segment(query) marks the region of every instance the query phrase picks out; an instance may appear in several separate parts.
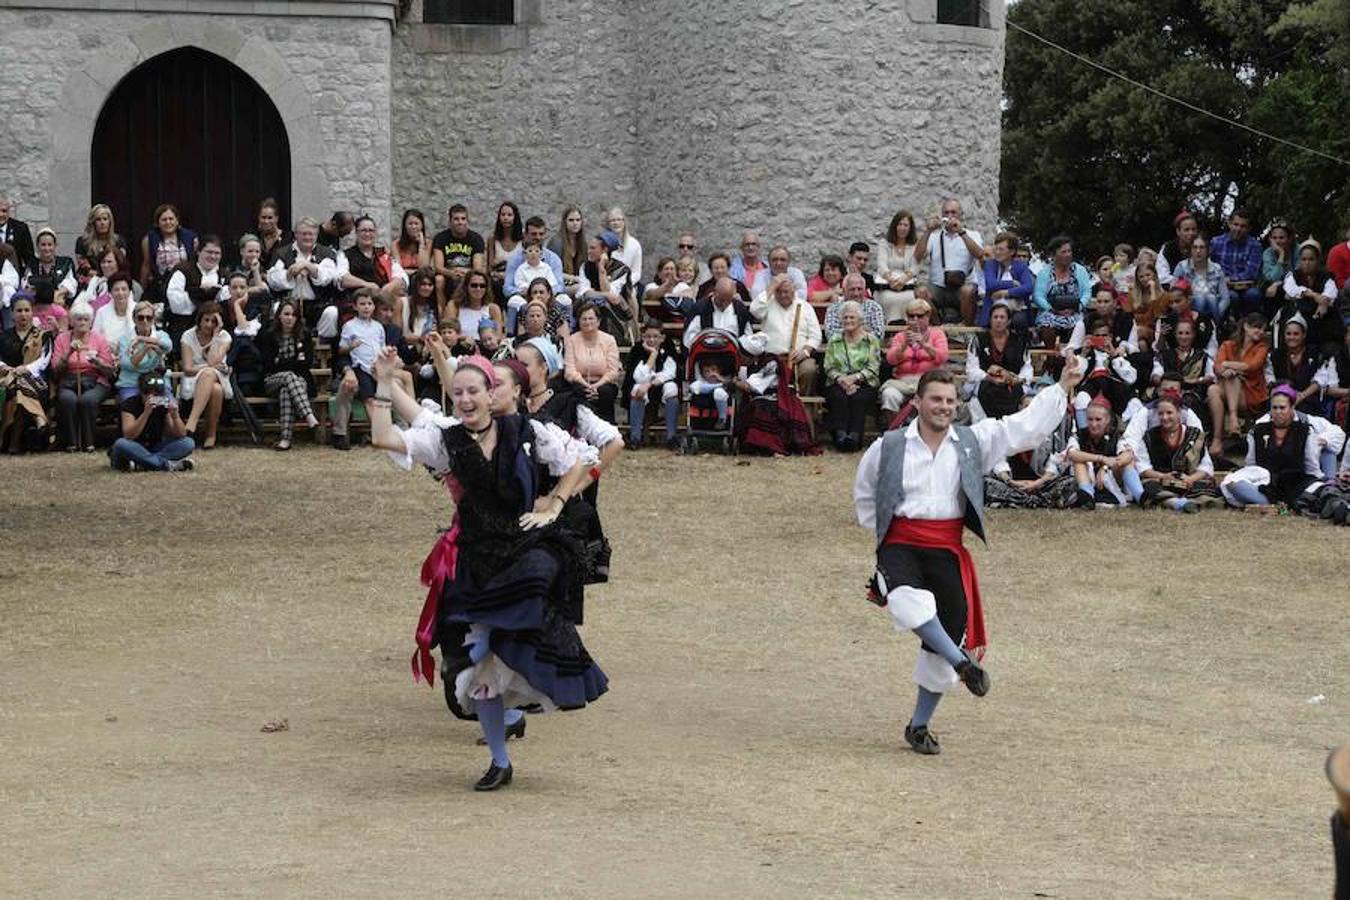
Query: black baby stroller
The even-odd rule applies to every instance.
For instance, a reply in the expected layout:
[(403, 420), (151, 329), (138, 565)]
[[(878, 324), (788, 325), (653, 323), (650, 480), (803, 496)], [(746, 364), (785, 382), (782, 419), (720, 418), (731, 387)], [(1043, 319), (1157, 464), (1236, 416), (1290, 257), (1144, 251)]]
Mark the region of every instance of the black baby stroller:
[(717, 446), (724, 452), (737, 452), (735, 421), (737, 394), (734, 382), (743, 363), (737, 336), (725, 329), (705, 329), (696, 335), (686, 358), (686, 385), (692, 385), (699, 377), (702, 367), (710, 363), (716, 364), (725, 380), (729, 396), (726, 422), (719, 424), (719, 414), (712, 394), (689, 394), (686, 429), (681, 448), (683, 453), (691, 453)]

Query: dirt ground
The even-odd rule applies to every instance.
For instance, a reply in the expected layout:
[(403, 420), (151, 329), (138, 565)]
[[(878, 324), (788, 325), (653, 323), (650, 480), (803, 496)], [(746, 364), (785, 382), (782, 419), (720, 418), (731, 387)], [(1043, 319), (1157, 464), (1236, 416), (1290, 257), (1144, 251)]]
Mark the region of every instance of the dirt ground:
[(586, 711), (530, 718), (526, 741), (512, 743), (517, 781), (497, 795), (468, 790), (487, 764), (474, 726), (451, 718), (439, 694), (409, 679), (420, 562), (448, 515), (444, 491), (423, 474), (403, 474), (370, 449), (346, 454), (304, 447), (288, 455), (239, 448), (213, 451), (194, 475), (115, 475), (83, 455), (5, 459), (0, 523), (0, 895), (8, 897), (362, 896), (569, 897), (1328, 897), (1332, 878), (1327, 823), (1333, 802), (1321, 768), (1329, 747), (1350, 737), (1344, 574), (1350, 534), (1309, 522), (1214, 511), (1193, 517), (1139, 512), (992, 514), (992, 548), (978, 551), (992, 636), (990, 696), (950, 695), (933, 722), (945, 752), (920, 758), (903, 743), (916, 641), (862, 599), (871, 538), (853, 523), (849, 494), (855, 458), (736, 461), (631, 453), (602, 487), (602, 511), (616, 549), (613, 583), (590, 592), (585, 640), (611, 678), (611, 692)]

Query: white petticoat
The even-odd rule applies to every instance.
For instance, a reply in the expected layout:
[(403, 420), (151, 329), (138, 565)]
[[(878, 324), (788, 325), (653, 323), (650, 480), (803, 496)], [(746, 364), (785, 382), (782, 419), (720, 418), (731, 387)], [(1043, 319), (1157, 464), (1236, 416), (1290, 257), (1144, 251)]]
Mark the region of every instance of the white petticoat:
[(476, 714), (476, 701), (502, 697), (505, 708), (539, 706), (546, 712), (556, 710), (556, 706), (550, 698), (534, 689), (525, 678), (507, 665), (494, 652), (489, 652), (482, 660), (458, 673), (455, 680), (456, 700), (465, 713)]
[(1259, 466), (1245, 466), (1229, 473), (1223, 480), (1220, 485), (1221, 492), (1229, 504), (1239, 507), (1245, 505), (1231, 493), (1231, 485), (1239, 481), (1249, 483), (1259, 488), (1271, 484), (1271, 476), (1269, 470)]

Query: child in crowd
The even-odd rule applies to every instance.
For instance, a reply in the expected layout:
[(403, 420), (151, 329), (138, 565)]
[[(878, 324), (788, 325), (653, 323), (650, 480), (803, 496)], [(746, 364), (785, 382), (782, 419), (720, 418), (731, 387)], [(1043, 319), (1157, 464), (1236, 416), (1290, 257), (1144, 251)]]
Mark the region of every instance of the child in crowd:
[(1113, 285), (1118, 292), (1127, 293), (1133, 284), (1136, 264), (1134, 247), (1126, 242), (1115, 245), (1112, 256), (1113, 262), (1111, 271)]
[(728, 426), (729, 393), (727, 387), (727, 375), (721, 371), (721, 366), (714, 360), (707, 360), (699, 368), (698, 376), (690, 385), (691, 403), (697, 400), (706, 404), (709, 396), (717, 411), (717, 431), (725, 430)]
[(1111, 320), (1095, 316), (1090, 323), (1087, 338), (1082, 352), (1086, 375), (1075, 398), (1076, 417), (1079, 428), (1087, 427), (1087, 409), (1094, 396), (1104, 395), (1116, 415), (1127, 416), (1132, 412), (1133, 388), (1137, 378), (1137, 373), (1128, 358), (1127, 348), (1116, 343), (1111, 331)]
[[(443, 401), (442, 392), (442, 385), (431, 356), (432, 350), (428, 342), (424, 342), (419, 358), (419, 362), (416, 395), (419, 400), (430, 399), (447, 406)], [(435, 332), (443, 346), (451, 349), (447, 362), (453, 374), (462, 352), (454, 352), (461, 346), (458, 320), (453, 317), (448, 317), (439, 321)]]
[(527, 302), (531, 283), (537, 279), (546, 280), (554, 296), (562, 291), (563, 287), (552, 267), (542, 260), (543, 246), (537, 241), (527, 241), (524, 246), (524, 259), (515, 272), (513, 285), (509, 286), (512, 295), (507, 302), (507, 331), (514, 335), (516, 331), (518, 315)]
[(335, 361), (337, 368), (344, 369), (337, 392), (335, 416), (333, 422), (333, 446), (341, 450), (350, 450), (351, 446), (348, 431), (354, 395), (365, 401), (375, 396), (374, 363), (386, 340), (386, 331), (383, 323), (375, 319), (375, 313), (378, 293), (374, 288), (360, 288), (354, 294), (355, 317), (344, 323), (340, 333)]
[(242, 337), (254, 337), (259, 333), (261, 326), (260, 317), (250, 320), (247, 315), (247, 309), (249, 298), (249, 279), (247, 273), (235, 272), (230, 275), (227, 283), (228, 297), (228, 306), (234, 326), (233, 331), (234, 335)]
[[(631, 348), (627, 362), (623, 393), (629, 401), (630, 450), (641, 446), (647, 407), (653, 402), (660, 401), (664, 412), (667, 446), (673, 449), (679, 445), (676, 434), (679, 409), (679, 379), (680, 365), (677, 345), (667, 339), (660, 321), (648, 317), (642, 325), (641, 343)], [(719, 415), (725, 417), (724, 409), (719, 408)]]

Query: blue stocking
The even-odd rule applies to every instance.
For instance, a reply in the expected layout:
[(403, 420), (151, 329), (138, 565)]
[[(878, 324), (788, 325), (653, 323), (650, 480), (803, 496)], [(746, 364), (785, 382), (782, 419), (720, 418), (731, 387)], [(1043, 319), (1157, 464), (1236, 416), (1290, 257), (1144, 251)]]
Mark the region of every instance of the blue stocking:
[(967, 660), (966, 656), (950, 637), (942, 625), (938, 617), (934, 617), (913, 630), (932, 650), (954, 667)]
[(728, 417), (728, 404), (729, 398), (725, 389), (718, 388), (713, 392), (715, 404), (719, 419), (724, 420)]
[(1143, 486), (1138, 471), (1132, 466), (1127, 466), (1124, 470), (1121, 479), (1123, 486), (1131, 498), (1137, 503), (1143, 495)]
[(667, 441), (673, 440), (676, 435), (679, 410), (679, 401), (678, 397), (673, 397), (664, 401), (664, 405), (666, 434)]
[(1245, 481), (1235, 480), (1228, 486), (1231, 493), (1243, 506), (1254, 505), (1269, 505), (1269, 499), (1252, 483)]
[(633, 398), (629, 402), (630, 443), (636, 445), (641, 443), (646, 406), (645, 401)]
[(918, 689), (918, 696), (915, 708), (910, 721), (910, 725), (915, 728), (926, 726), (930, 721), (942, 697), (942, 693), (935, 693), (921, 686)]
[(511, 765), (506, 743), (503, 699), (499, 696), (491, 699), (478, 701), (476, 707), (485, 740), (491, 752), (493, 763), (502, 769)]
[(1323, 474), (1324, 479), (1330, 482), (1335, 480), (1337, 476), (1337, 461), (1335, 452), (1329, 449), (1323, 449), (1320, 454), (1320, 468)]

